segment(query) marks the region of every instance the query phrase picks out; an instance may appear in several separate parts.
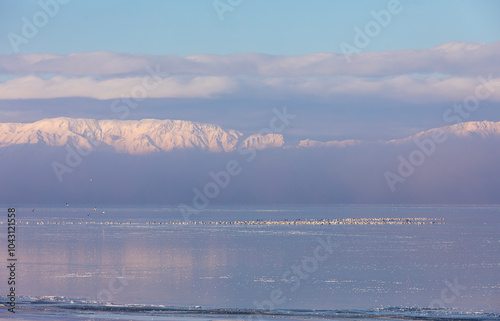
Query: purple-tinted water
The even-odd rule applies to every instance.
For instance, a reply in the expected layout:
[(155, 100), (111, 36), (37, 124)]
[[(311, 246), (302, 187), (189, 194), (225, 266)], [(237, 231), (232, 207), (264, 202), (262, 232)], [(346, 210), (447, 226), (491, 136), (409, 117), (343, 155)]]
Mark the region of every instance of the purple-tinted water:
[[(18, 254), (16, 295), (20, 296), (17, 317), (30, 316), (40, 319), (47, 317), (37, 306), (53, 312), (52, 318), (81, 319), (80, 311), (101, 311), (111, 303), (129, 308), (136, 304), (144, 308), (136, 311), (122, 310), (113, 317), (108, 312), (107, 318), (116, 319), (116, 315), (139, 320), (152, 314), (143, 309), (172, 307), (213, 311), (241, 309), (251, 310), (268, 309), (289, 313), (301, 308), (321, 318), (343, 318), (337, 311), (362, 311), (367, 318), (383, 318), (389, 313), (410, 317), (415, 314), (420, 317), (430, 314), (434, 319), (458, 314), (458, 318), (486, 318), (478, 312), (500, 313), (500, 206), (284, 206), (260, 207), (214, 207), (190, 218), (197, 221), (274, 220), (353, 218), (444, 218), (441, 224), (402, 225), (175, 225), (164, 223), (181, 222), (183, 216), (174, 208), (100, 208), (86, 207), (70, 208), (18, 208), (17, 250)], [(220, 318), (246, 319), (254, 316), (222, 313)], [(304, 317), (278, 314), (273, 318), (298, 319)], [(1, 269), (0, 279), (3, 284), (8, 278), (6, 269)], [(155, 316), (158, 320), (172, 316), (160, 311)], [(189, 314), (189, 318), (203, 319), (207, 316)], [(75, 310), (76, 302), (88, 308)], [(0, 317), (13, 316), (2, 309)], [(6, 251), (2, 250), (1, 260), (6, 263)], [(63, 310), (56, 313), (54, 301)], [(6, 214), (0, 229), (5, 229)]]

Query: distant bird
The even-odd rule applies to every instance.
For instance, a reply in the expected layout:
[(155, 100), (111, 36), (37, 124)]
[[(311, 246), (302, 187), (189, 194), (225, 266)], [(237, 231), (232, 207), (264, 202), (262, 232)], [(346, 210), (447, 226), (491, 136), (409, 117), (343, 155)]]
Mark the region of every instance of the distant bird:
[(92, 182), (93, 180), (91, 177), (90, 181)]
[(69, 205), (69, 203), (66, 203), (67, 208)]
[(94, 209), (94, 211), (95, 213), (97, 209), (97, 205)]
[(35, 209), (32, 209), (32, 212), (35, 212)]

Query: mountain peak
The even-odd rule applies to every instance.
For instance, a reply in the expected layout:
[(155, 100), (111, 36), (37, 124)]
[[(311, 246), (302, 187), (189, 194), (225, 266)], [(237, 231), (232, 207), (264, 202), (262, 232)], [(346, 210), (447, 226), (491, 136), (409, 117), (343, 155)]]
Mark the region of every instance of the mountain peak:
[(394, 139), (386, 142), (397, 144), (407, 143), (413, 141), (417, 139), (422, 139), (427, 137), (431, 137), (435, 132), (440, 131), (448, 135), (459, 137), (472, 137), (477, 136), (483, 138), (496, 135), (500, 135), (500, 122), (484, 121), (471, 121), (452, 125), (430, 129), (405, 138), (399, 139)]
[[(189, 121), (148, 119), (136, 120), (100, 120), (80, 118), (59, 117), (39, 120), (33, 123), (0, 123), (0, 148), (15, 145), (40, 144), (50, 146), (63, 146), (68, 145), (78, 149), (91, 149), (99, 143), (108, 146), (119, 153), (138, 154), (187, 149), (194, 149), (212, 152), (232, 152), (238, 147), (245, 148), (280, 148), (285, 147), (284, 138), (282, 134), (251, 135), (245, 137), (241, 132), (230, 129), (226, 129), (214, 124), (207, 124)], [(479, 137), (484, 138), (500, 134), (500, 122), (482, 121), (473, 121), (427, 130), (402, 139), (395, 139), (384, 142), (390, 144), (402, 144), (430, 137), (438, 131), (457, 137)], [(306, 139), (300, 141), (296, 148), (344, 148), (364, 143), (359, 140), (348, 140), (323, 142)]]
[[(50, 146), (63, 146), (68, 144), (76, 148), (90, 149), (97, 142), (110, 146), (117, 152), (121, 153), (138, 154), (185, 149), (196, 149), (214, 152), (229, 152), (235, 149), (243, 134), (235, 130), (225, 129), (217, 125), (178, 120), (162, 120), (154, 119), (132, 120), (100, 120), (77, 118), (60, 117), (58, 118), (43, 119), (32, 123), (6, 123), (0, 124), (0, 147), (25, 144), (44, 144)], [(280, 147), (284, 144), (282, 135), (272, 134), (274, 135), (252, 135), (242, 142), (243, 147), (247, 148), (256, 144), (265, 148), (274, 147)]]
[(483, 138), (492, 135), (496, 135), (500, 134), (500, 122), (484, 121), (471, 121), (445, 127), (445, 129), (447, 128), (449, 133), (452, 133), (458, 136), (466, 136), (477, 135)]

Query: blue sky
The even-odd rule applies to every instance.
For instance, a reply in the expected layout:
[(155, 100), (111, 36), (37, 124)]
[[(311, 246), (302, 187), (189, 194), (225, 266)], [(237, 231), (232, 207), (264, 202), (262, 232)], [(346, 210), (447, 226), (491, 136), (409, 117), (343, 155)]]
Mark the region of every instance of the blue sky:
[[(58, 11), (29, 43), (20, 47), (20, 53), (56, 53), (61, 54), (102, 50), (125, 53), (162, 54), (188, 55), (193, 54), (227, 54), (245, 52), (253, 52), (284, 55), (300, 55), (315, 52), (340, 52), (340, 42), (352, 42), (355, 26), (362, 28), (372, 19), (369, 12), (385, 9), (390, 1), (334, 1), (322, 0), (312, 1), (286, 0), (279, 1), (257, 0), (244, 0), (231, 11), (224, 12), (224, 20), (220, 20), (211, 0), (189, 1), (126, 1), (112, 0), (108, 1), (72, 1), (60, 6)], [(500, 20), (500, 1), (420, 1), (400, 0), (402, 11), (393, 17), (390, 25), (383, 30), (366, 49), (370, 51), (429, 48), (449, 41), (492, 42), (499, 40)], [(0, 28), (2, 32), (0, 43), (0, 54), (14, 53), (7, 38), (7, 32), (21, 33), (23, 16), (31, 20), (41, 8), (39, 1), (3, 1), (0, 5)]]

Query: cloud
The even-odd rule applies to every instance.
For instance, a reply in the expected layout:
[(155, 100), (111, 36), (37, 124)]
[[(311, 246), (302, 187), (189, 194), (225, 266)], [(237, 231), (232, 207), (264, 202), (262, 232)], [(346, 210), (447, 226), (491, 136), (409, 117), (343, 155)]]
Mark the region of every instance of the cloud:
[(102, 51), (97, 52), (79, 53), (72, 53), (68, 55), (44, 54), (8, 55), (0, 56), (0, 70), (1, 74), (13, 75), (34, 74), (55, 74), (78, 75), (87, 75), (102, 76), (117, 75), (134, 72), (145, 68), (148, 64), (147, 60), (139, 56), (135, 56)]
[(66, 55), (44, 54), (10, 55), (0, 55), (0, 75), (52, 74), (105, 76), (131, 75), (145, 75), (147, 66), (158, 66), (164, 71), (171, 74), (206, 75), (282, 77), (328, 76), (392, 76), (419, 73), (465, 76), (474, 76), (487, 73), (500, 74), (500, 66), (497, 62), (500, 51), (500, 42), (484, 43), (450, 42), (429, 49), (367, 52), (351, 56), (352, 63), (348, 63), (342, 54), (330, 53), (314, 53), (298, 56), (284, 56), (249, 53), (222, 55), (193, 55), (182, 57), (171, 55), (149, 55), (114, 53), (105, 51), (76, 53)]
[[(342, 95), (352, 96), (381, 98), (410, 103), (422, 103), (452, 101), (462, 101), (467, 97), (475, 94), (477, 86), (484, 86), (479, 78), (467, 77), (453, 77), (441, 78), (433, 77), (425, 78), (404, 75), (395, 77), (384, 77), (379, 79), (360, 77), (326, 77), (316, 78), (312, 77), (302, 78), (265, 78), (258, 85), (262, 89), (266, 88), (270, 92), (274, 91), (286, 95), (304, 94), (330, 98), (334, 99)], [(487, 99), (494, 101), (500, 101), (500, 78), (490, 78), (486, 76), (481, 79), (487, 80), (487, 87), (491, 89), (487, 94)]]
[[(43, 99), (73, 97), (83, 97), (103, 100), (130, 97), (138, 99), (153, 98), (215, 98), (221, 95), (270, 97), (275, 96), (286, 97), (300, 95), (310, 95), (332, 99), (340, 95), (377, 97), (404, 102), (417, 102), (421, 103), (464, 100), (467, 96), (474, 94), (476, 87), (483, 85), (479, 79), (454, 77), (446, 78), (423, 78), (406, 76), (388, 77), (381, 79), (349, 77), (261, 78), (208, 76), (176, 76), (157, 79), (145, 77), (112, 78), (102, 80), (90, 77), (73, 77), (57, 76), (47, 79), (36, 76), (27, 76), (13, 79), (0, 83), (0, 99)], [(500, 78), (487, 79), (491, 89), (487, 99), (500, 102)]]
[[(351, 56), (352, 63), (348, 63), (342, 55), (331, 53), (315, 53), (299, 56), (280, 56), (250, 53), (233, 54), (221, 56), (213, 55), (193, 55), (189, 56), (124, 54), (101, 51), (65, 55), (45, 54), (13, 55), (0, 56), (0, 75), (12, 78), (0, 83), (0, 99), (40, 99), (70, 97), (83, 97), (99, 99), (112, 99), (133, 96), (134, 92), (149, 98), (210, 98), (228, 95), (237, 98), (252, 96), (263, 97), (287, 97), (301, 95), (313, 95), (331, 100), (342, 95), (374, 97), (406, 102), (436, 102), (462, 100), (465, 95), (472, 95), (480, 82), (478, 76), (486, 78), (492, 75), (491, 84), (499, 88), (500, 64), (496, 63), (500, 52), (500, 42), (487, 44), (479, 43), (452, 42), (428, 49), (368, 52)], [(158, 83), (144, 95), (144, 77), (153, 77)], [(500, 90), (495, 89), (487, 99), (495, 101), (500, 101)]]
[(225, 77), (215, 77), (211, 76), (199, 77), (167, 77), (157, 81), (151, 78), (146, 81), (144, 77), (117, 78), (104, 80), (100, 80), (90, 77), (70, 78), (62, 76), (56, 76), (49, 79), (45, 79), (35, 76), (27, 76), (10, 80), (0, 84), (0, 99), (45, 99), (67, 97), (86, 97), (104, 100), (127, 97), (132, 97), (137, 99), (152, 98), (208, 98), (234, 91), (237, 85), (234, 81)]

